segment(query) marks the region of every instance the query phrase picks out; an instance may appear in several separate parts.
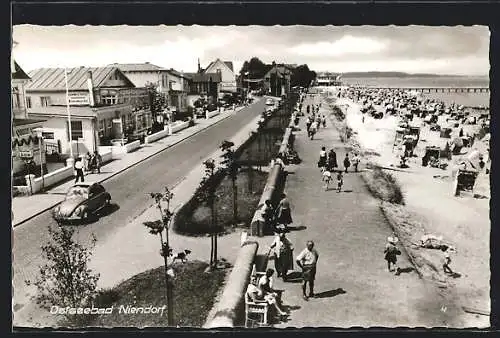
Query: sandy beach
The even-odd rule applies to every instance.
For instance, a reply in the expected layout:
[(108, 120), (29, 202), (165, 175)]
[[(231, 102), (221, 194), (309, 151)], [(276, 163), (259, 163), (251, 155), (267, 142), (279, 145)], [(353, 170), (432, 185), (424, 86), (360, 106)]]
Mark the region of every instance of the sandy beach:
[[(420, 138), (414, 152), (417, 157), (410, 157), (407, 162), (408, 168), (398, 168), (400, 149), (394, 146), (395, 134), (400, 118), (396, 116), (388, 116), (381, 119), (375, 119), (366, 114), (363, 122), (362, 104), (346, 97), (337, 98), (338, 89), (327, 88), (334, 93), (324, 93), (330, 102), (341, 108), (345, 115), (345, 124), (354, 131), (350, 142), (363, 153), (363, 161), (382, 167), (391, 172), (401, 184), (405, 199), (404, 213), (413, 220), (411, 229), (399, 229), (409, 232), (413, 242), (426, 233), (441, 237), (456, 248), (456, 252), (453, 256), (453, 265), (460, 276), (456, 278), (446, 276), (439, 271), (433, 274), (432, 278), (442, 289), (442, 293), (455, 300), (463, 308), (481, 309), (488, 312), (490, 308), (489, 286), (490, 276), (489, 261), (490, 257), (489, 248), (490, 227), (489, 212), (490, 189), (489, 184), (489, 176), (484, 169), (479, 172), (473, 192), (462, 192), (459, 197), (453, 194), (453, 178), (459, 162), (467, 157), (471, 151), (476, 150), (486, 155), (489, 143), (476, 140), (471, 148), (463, 148), (460, 155), (454, 155), (445, 170), (428, 166), (424, 167), (421, 160), (427, 146), (436, 146), (442, 148), (449, 139), (440, 138), (440, 133), (432, 130), (418, 117), (413, 118), (412, 124), (421, 127)], [(440, 267), (438, 250), (424, 249), (411, 245), (411, 250), (431, 265)], [(467, 327), (489, 327), (489, 316), (468, 313), (463, 311), (463, 319)], [(460, 125), (464, 133), (474, 135), (479, 127), (478, 125)], [(457, 137), (461, 128), (453, 128), (451, 138)], [(440, 116), (438, 123), (444, 123), (445, 116)], [(378, 110), (383, 110), (382, 106), (374, 106)]]

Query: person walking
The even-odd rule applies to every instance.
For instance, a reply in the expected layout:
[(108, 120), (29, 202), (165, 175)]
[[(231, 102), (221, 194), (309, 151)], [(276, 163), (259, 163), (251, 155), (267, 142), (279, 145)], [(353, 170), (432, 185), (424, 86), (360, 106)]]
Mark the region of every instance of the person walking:
[(84, 159), (84, 168), (85, 172), (87, 172), (91, 171), (92, 167), (92, 156), (90, 152), (87, 152)]
[(311, 118), (308, 114), (306, 121), (306, 128), (308, 137), (310, 137), (310, 126), (311, 128), (312, 120)]
[(288, 270), (293, 270), (293, 246), (286, 236), (286, 231), (282, 231), (277, 233), (273, 242), (269, 249), (274, 249), (274, 259), (276, 272), (278, 277), (282, 277), (285, 282), (287, 281)]
[(319, 156), (318, 165), (318, 169), (319, 167), (322, 173), (325, 169), (327, 165), (327, 158), (326, 147), (323, 146), (321, 149)]
[(355, 172), (358, 172), (358, 168), (360, 160), (360, 158), (356, 152), (352, 160), (352, 161), (354, 168)]
[(95, 169), (96, 168), (98, 173), (100, 173), (100, 168), (102, 164), (102, 158), (98, 151), (94, 151)]
[(328, 154), (328, 166), (329, 166), (331, 170), (338, 167), (337, 160), (336, 151), (335, 153), (334, 149), (331, 149)]
[(343, 184), (343, 174), (341, 170), (338, 170), (337, 175), (337, 192), (339, 192), (340, 194)]
[(394, 265), (396, 273), (396, 275), (399, 275), (400, 271), (399, 267), (397, 265), (397, 255), (401, 255), (401, 251), (395, 246), (398, 241), (397, 237), (393, 236), (388, 236), (387, 241), (384, 251), (384, 257), (387, 262), (388, 270), (390, 272), (392, 272), (392, 265)]
[(326, 128), (326, 116), (324, 115), (322, 115), (321, 120), (321, 122), (323, 126), (323, 128)]
[(285, 226), (285, 229), (289, 224), (293, 223), (292, 217), (291, 216), (290, 203), (287, 198), (285, 194), (281, 194), (281, 199), (278, 206), (277, 211), (276, 219), (278, 224), (281, 224)]
[(346, 156), (345, 156), (343, 164), (344, 164), (345, 172), (346, 173), (348, 172), (348, 168), (349, 168), (351, 163), (350, 162), (348, 155), (348, 153), (346, 153)]
[(318, 112), (318, 116), (316, 118), (317, 125), (318, 131), (321, 125), (322, 119), (320, 115), (319, 114)]
[(316, 121), (314, 120), (311, 125), (309, 131), (310, 129), (310, 139), (313, 140), (317, 130), (318, 125)]
[(77, 157), (74, 164), (75, 176), (75, 183), (78, 183), (78, 180), (81, 179), (81, 182), (84, 182), (84, 165), (83, 161), (81, 157)]
[[(303, 285), (302, 283), (303, 298), (307, 301), (310, 297), (314, 297), (314, 284), (316, 273), (316, 268), (319, 255), (316, 249), (314, 249), (314, 242), (310, 239), (306, 244), (306, 248), (302, 251), (299, 254), (296, 258), (296, 263), (302, 270)], [(309, 295), (306, 294), (307, 284), (309, 284)]]
[(331, 182), (331, 169), (328, 165), (323, 172), (322, 177), (323, 182), (325, 182), (325, 186), (324, 187), (325, 191), (328, 191), (330, 180)]

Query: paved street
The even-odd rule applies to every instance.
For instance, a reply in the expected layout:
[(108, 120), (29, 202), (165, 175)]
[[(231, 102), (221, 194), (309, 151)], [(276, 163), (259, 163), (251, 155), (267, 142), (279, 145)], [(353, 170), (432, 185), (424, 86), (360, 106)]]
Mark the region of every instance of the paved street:
[[(148, 193), (161, 190), (166, 186), (172, 187), (179, 183), (191, 169), (209, 154), (216, 150), (223, 139), (229, 138), (235, 134), (264, 110), (264, 100), (241, 110), (234, 116), (223, 121), (195, 135), (112, 178), (103, 184), (110, 193), (114, 202), (119, 209), (91, 224), (79, 226), (78, 239), (85, 242), (90, 238), (90, 234), (94, 233), (99, 241), (104, 241), (112, 237), (115, 232), (145, 211), (153, 203)], [(50, 212), (46, 212), (15, 228), (13, 236), (13, 269), (14, 303), (18, 300), (22, 301), (26, 294), (24, 280), (34, 278), (41, 261), (40, 245), (48, 241), (47, 225), (55, 225)]]
[[(320, 171), (316, 166), (321, 146), (336, 149), (338, 165), (342, 167), (345, 150), (334, 127), (330, 122), (326, 129), (320, 128), (313, 142), (306, 138), (305, 118), (301, 118), (301, 131), (297, 132), (296, 149), (303, 161), (299, 166), (289, 168), (293, 171), (288, 177), (285, 188), (291, 202), (295, 230), (288, 235), (295, 248), (295, 257), (304, 247), (307, 240), (313, 240), (320, 255), (315, 290), (319, 297), (303, 301), (300, 281), (284, 283), (280, 279), (275, 282), (276, 289), (284, 289), (283, 298), (284, 305), (291, 307), (289, 320), (277, 327), (309, 327), (332, 326), (339, 327), (368, 326), (460, 326), (455, 321), (456, 309), (441, 298), (433, 285), (422, 280), (415, 271), (411, 271), (412, 266), (404, 252), (399, 258), (399, 266), (407, 272), (397, 276), (388, 271), (383, 255), (384, 246), (391, 230), (379, 208), (379, 203), (367, 190), (359, 174), (351, 172), (345, 175), (343, 191), (339, 194), (332, 188), (328, 191), (323, 190)], [(304, 107), (312, 102), (306, 98)], [(262, 247), (261, 251), (266, 251), (268, 247)], [(332, 186), (337, 186), (334, 178)], [(274, 267), (272, 260), (269, 266)], [(317, 97), (315, 104), (320, 102)]]

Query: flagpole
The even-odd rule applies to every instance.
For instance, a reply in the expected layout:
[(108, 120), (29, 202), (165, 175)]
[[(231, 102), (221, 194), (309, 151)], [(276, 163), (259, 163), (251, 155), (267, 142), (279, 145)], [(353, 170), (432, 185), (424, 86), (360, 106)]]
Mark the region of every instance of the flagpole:
[(71, 116), (69, 102), (69, 90), (68, 83), (67, 70), (68, 69), (64, 68), (65, 79), (66, 93), (66, 104), (68, 121), (69, 135), (70, 156), (72, 158), (73, 158), (72, 141), (72, 135), (71, 120)]

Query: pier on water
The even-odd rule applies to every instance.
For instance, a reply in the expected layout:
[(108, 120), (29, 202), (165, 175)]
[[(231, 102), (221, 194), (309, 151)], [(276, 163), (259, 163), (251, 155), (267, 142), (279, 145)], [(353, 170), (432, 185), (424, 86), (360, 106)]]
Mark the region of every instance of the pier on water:
[(410, 91), (414, 91), (424, 93), (489, 93), (490, 91), (489, 87), (387, 87), (371, 86), (352, 85), (349, 86), (358, 89), (368, 89), (389, 90)]

